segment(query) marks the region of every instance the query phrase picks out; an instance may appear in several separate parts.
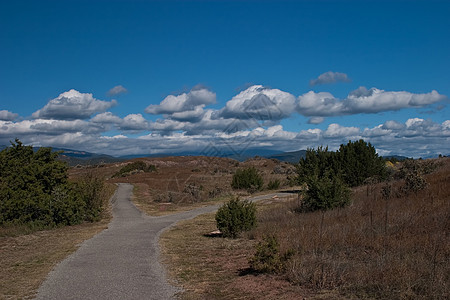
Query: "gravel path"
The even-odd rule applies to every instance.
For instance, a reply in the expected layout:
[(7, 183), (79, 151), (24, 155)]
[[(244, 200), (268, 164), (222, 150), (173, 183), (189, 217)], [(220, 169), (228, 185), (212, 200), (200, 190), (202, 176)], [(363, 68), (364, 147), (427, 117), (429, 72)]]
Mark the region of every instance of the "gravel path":
[[(168, 283), (165, 272), (159, 261), (158, 238), (162, 231), (179, 221), (192, 218), (198, 215), (217, 210), (218, 206), (210, 206), (172, 215), (161, 217), (149, 217), (135, 207), (130, 200), (134, 186), (127, 184), (120, 184), (112, 200), (113, 204), (113, 219), (108, 228), (99, 234), (83, 243), (78, 250), (56, 266), (38, 290), (37, 299), (172, 299), (179, 290)], [(252, 200), (256, 201), (269, 198), (276, 194), (272, 194), (258, 197)]]
[(136, 208), (130, 200), (132, 194), (133, 186), (129, 184), (120, 184), (113, 200), (113, 221), (109, 224), (109, 228), (82, 244), (78, 250), (63, 261), (51, 272), (38, 291), (37, 299), (171, 299), (178, 290), (167, 282), (164, 270), (159, 262), (158, 239), (161, 232), (180, 220), (192, 218), (198, 215), (216, 210), (218, 206), (211, 206), (173, 215), (162, 217), (149, 217)]

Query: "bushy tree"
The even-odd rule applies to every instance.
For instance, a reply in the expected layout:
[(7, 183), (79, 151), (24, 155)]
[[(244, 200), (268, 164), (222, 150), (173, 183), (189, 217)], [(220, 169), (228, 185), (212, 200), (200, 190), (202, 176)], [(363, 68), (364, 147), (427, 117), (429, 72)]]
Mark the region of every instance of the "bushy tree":
[(307, 150), (305, 158), (301, 159), (297, 167), (298, 183), (307, 185), (304, 191), (304, 200), (301, 209), (303, 211), (326, 210), (344, 206), (348, 204), (350, 200), (350, 194), (348, 186), (357, 186), (362, 184), (369, 178), (376, 178), (380, 180), (387, 178), (387, 171), (384, 160), (378, 156), (373, 146), (363, 140), (353, 142), (349, 141), (346, 145), (341, 145), (338, 151), (334, 152), (328, 151), (328, 148), (318, 147), (317, 150), (311, 149)]
[(16, 224), (29, 224), (36, 228), (60, 225), (70, 225), (79, 223), (85, 220), (91, 220), (87, 215), (91, 214), (92, 205), (84, 194), (90, 191), (85, 187), (68, 182), (67, 167), (66, 163), (57, 160), (58, 153), (53, 151), (49, 148), (40, 148), (35, 152), (31, 146), (24, 146), (17, 138), (10, 146), (0, 152), (0, 225), (7, 223)]
[(233, 189), (245, 189), (251, 193), (260, 190), (263, 186), (263, 178), (255, 167), (250, 167), (243, 169), (238, 169), (233, 176), (231, 185)]
[(256, 226), (256, 208), (255, 204), (247, 200), (241, 200), (236, 198), (229, 201), (219, 208), (215, 216), (217, 227), (222, 233), (224, 237), (229, 237), (234, 238), (238, 236), (241, 232), (250, 230)]
[(347, 206), (350, 202), (350, 189), (345, 185), (340, 176), (330, 171), (328, 171), (321, 176), (309, 176), (306, 180), (307, 187), (303, 192), (303, 199), (300, 210), (306, 212), (320, 210), (324, 211), (327, 210)]
[(370, 144), (361, 139), (355, 142), (349, 141), (346, 145), (342, 144), (337, 153), (344, 180), (351, 187), (362, 185), (367, 178), (378, 178), (379, 180), (383, 180), (387, 177), (387, 173), (385, 161), (377, 155), (375, 148)]
[(298, 180), (300, 184), (304, 183), (309, 179), (307, 178), (316, 177), (320, 178), (324, 176), (327, 172), (331, 171), (335, 173), (340, 173), (340, 167), (339, 162), (337, 158), (336, 153), (328, 151), (328, 147), (323, 148), (322, 145), (315, 150), (311, 148), (307, 149), (306, 153), (304, 158), (301, 158), (299, 163), (297, 167)]

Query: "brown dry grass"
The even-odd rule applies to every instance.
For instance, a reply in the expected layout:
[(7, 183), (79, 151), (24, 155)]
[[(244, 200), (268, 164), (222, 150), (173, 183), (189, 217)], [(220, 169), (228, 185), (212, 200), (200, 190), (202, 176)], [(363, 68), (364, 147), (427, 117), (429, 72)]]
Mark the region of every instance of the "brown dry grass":
[[(80, 225), (63, 227), (50, 230), (45, 230), (29, 233), (28, 229), (24, 227), (16, 227), (0, 228), (0, 299), (30, 299), (34, 297), (37, 290), (48, 274), (56, 265), (56, 264), (75, 251), (82, 242), (93, 237), (93, 236), (106, 228), (111, 218), (110, 210), (108, 208), (105, 212), (101, 221), (94, 223), (85, 223)], [(107, 197), (112, 195), (115, 189), (114, 185), (107, 185)]]
[(205, 235), (216, 229), (214, 214), (206, 214), (191, 220), (181, 222), (168, 231), (162, 234), (160, 241), (162, 246), (162, 252), (165, 263), (169, 265), (169, 273), (172, 278), (176, 278), (175, 284), (181, 285), (185, 290), (179, 297), (188, 300), (199, 299), (302, 299), (301, 295), (308, 295), (301, 287), (290, 285), (283, 277), (270, 275), (246, 275), (247, 262), (252, 253), (256, 241), (247, 237), (235, 239), (226, 239), (218, 237), (209, 237)]
[[(246, 191), (232, 191), (231, 186), (232, 176), (237, 169), (252, 166), (257, 167), (264, 179), (266, 185), (271, 180), (279, 179), (283, 186), (289, 185), (286, 179), (286, 173), (294, 171), (292, 165), (274, 160), (259, 158), (252, 159), (245, 162), (239, 162), (233, 159), (198, 156), (147, 158), (134, 159), (133, 161), (143, 161), (149, 165), (153, 165), (157, 167), (157, 172), (140, 173), (118, 178), (110, 178), (108, 182), (127, 182), (135, 185), (134, 203), (149, 215), (161, 215), (191, 209), (199, 206), (213, 204), (214, 201), (226, 199), (231, 195), (247, 195)], [(129, 161), (118, 164), (113, 164), (97, 169), (110, 177)]]
[[(352, 196), (353, 204), (349, 207), (332, 211), (299, 214), (294, 212), (299, 200), (268, 206), (259, 210), (259, 227), (243, 238), (236, 240), (203, 237), (204, 234), (215, 229), (214, 215), (204, 216), (180, 224), (164, 234), (161, 240), (170, 271), (186, 290), (182, 299), (271, 299), (283, 297), (297, 299), (302, 295), (317, 299), (449, 299), (450, 288), (450, 159), (441, 159), (442, 167), (433, 173), (425, 177), (429, 184), (428, 189), (407, 195), (394, 193), (388, 199), (381, 197), (384, 184), (372, 185), (355, 189)], [(285, 272), (280, 275), (239, 276), (239, 271), (248, 267), (248, 259), (253, 255), (255, 243), (266, 235), (275, 235), (279, 241), (281, 252), (293, 250), (295, 254), (287, 263)], [(400, 190), (403, 181), (392, 182), (392, 191)]]

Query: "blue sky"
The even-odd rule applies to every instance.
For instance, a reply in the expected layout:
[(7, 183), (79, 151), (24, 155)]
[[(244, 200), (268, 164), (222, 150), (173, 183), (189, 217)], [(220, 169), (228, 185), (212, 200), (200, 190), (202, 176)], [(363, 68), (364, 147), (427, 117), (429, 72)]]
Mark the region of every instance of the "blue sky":
[(290, 151), (326, 145), (335, 150), (341, 143), (362, 138), (372, 143), (381, 155), (396, 154), (418, 157), (450, 153), (450, 18), (450, 1), (118, 1), (16, 1), (0, 1), (0, 145), (19, 137), (25, 144), (70, 148), (116, 155), (194, 151), (210, 154), (254, 148)]

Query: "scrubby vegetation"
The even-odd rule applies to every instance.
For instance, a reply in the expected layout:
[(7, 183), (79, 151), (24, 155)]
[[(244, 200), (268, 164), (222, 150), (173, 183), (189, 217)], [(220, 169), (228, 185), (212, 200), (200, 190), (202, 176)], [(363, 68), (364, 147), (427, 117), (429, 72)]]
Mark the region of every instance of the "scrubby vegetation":
[(121, 168), (118, 172), (113, 175), (113, 177), (122, 177), (126, 176), (140, 172), (154, 172), (157, 170), (155, 165), (147, 165), (145, 162), (141, 161), (137, 161), (132, 163), (131, 163)]
[[(284, 202), (273, 199), (271, 204), (260, 204), (257, 215), (258, 226), (234, 239), (208, 239), (209, 250), (197, 249), (197, 261), (211, 261), (210, 270), (221, 270), (215, 285), (223, 280), (228, 281), (221, 288), (236, 286), (238, 282), (244, 282), (232, 297), (242, 297), (272, 299), (271, 292), (279, 287), (282, 280), (288, 281), (286, 291), (292, 291), (293, 286), (300, 288), (309, 296), (317, 293), (324, 299), (447, 299), (450, 292), (450, 239), (450, 159), (444, 158), (433, 160), (406, 160), (394, 163), (380, 159), (371, 145), (361, 140), (343, 145), (334, 153), (323, 147), (308, 150), (305, 159), (301, 160), (297, 169), (297, 183), (301, 183), (304, 192)], [(199, 271), (191, 266), (197, 282), (204, 282)], [(190, 247), (201, 238), (181, 241)], [(252, 295), (246, 294), (256, 286), (261, 290)], [(224, 257), (233, 257), (236, 263), (231, 263)], [(195, 291), (203, 289), (200, 284), (195, 286)], [(206, 291), (204, 298), (213, 295)], [(254, 277), (255, 273), (268, 273)], [(304, 296), (300, 290), (298, 298)], [(199, 227), (199, 221), (192, 226)], [(277, 295), (285, 295), (280, 291)]]
[(25, 146), (17, 139), (11, 146), (0, 152), (0, 225), (25, 225), (37, 229), (57, 226), (78, 224), (84, 221), (93, 221), (98, 219), (103, 208), (103, 181), (94, 175), (88, 176), (77, 182), (69, 182), (67, 172), (68, 168), (66, 164), (57, 160), (58, 153), (52, 152), (51, 148), (40, 148), (34, 153), (32, 146)]
[(224, 237), (230, 237), (234, 238), (238, 236), (241, 232), (250, 230), (256, 226), (256, 208), (255, 204), (246, 200), (241, 200), (236, 198), (232, 199), (219, 208), (215, 216), (217, 227), (221, 232)]
[[(448, 258), (450, 254), (449, 232), (450, 208), (450, 176), (449, 171), (450, 163), (447, 159), (445, 166), (427, 175), (421, 175), (420, 189), (412, 188), (407, 175), (403, 175), (405, 168), (414, 170), (422, 165), (422, 161), (409, 161), (397, 170), (394, 176), (404, 178), (383, 183), (374, 183), (355, 189), (352, 196), (353, 202), (352, 206), (335, 210), (299, 214), (292, 214), (296, 209), (296, 203), (289, 203), (274, 209), (262, 211), (258, 218), (259, 226), (253, 234), (262, 237), (269, 235), (275, 236), (279, 242), (279, 249), (294, 249), (295, 253), (289, 261), (284, 274), (291, 283), (308, 287), (316, 291), (333, 290), (345, 295), (361, 298), (390, 299), (445, 299), (449, 292), (450, 266)], [(435, 162), (429, 161), (424, 164), (436, 166)]]
[(251, 193), (261, 190), (263, 186), (263, 178), (255, 167), (249, 167), (242, 169), (238, 169), (233, 176), (231, 185), (233, 189), (245, 189)]
[(268, 184), (267, 185), (267, 189), (270, 190), (275, 190), (279, 188), (281, 184), (281, 181), (278, 179), (274, 179), (276, 180), (270, 180)]
[(341, 145), (339, 150), (335, 152), (328, 151), (328, 148), (318, 147), (317, 150), (311, 149), (307, 150), (305, 158), (301, 159), (297, 167), (298, 179), (298, 184), (305, 184), (304, 195), (304, 199), (299, 210), (304, 211), (327, 210), (348, 205), (350, 201), (350, 191), (348, 187), (354, 187), (360, 185), (369, 179), (377, 181), (385, 180), (388, 174), (384, 160), (377, 155), (374, 147), (370, 143), (360, 140), (355, 142), (349, 141), (347, 145)]
[(280, 273), (284, 271), (286, 267), (286, 263), (295, 252), (287, 250), (284, 254), (280, 253), (280, 246), (276, 236), (272, 235), (267, 235), (255, 246), (256, 250), (254, 256), (249, 259), (249, 264), (251, 269), (257, 272), (262, 273)]

